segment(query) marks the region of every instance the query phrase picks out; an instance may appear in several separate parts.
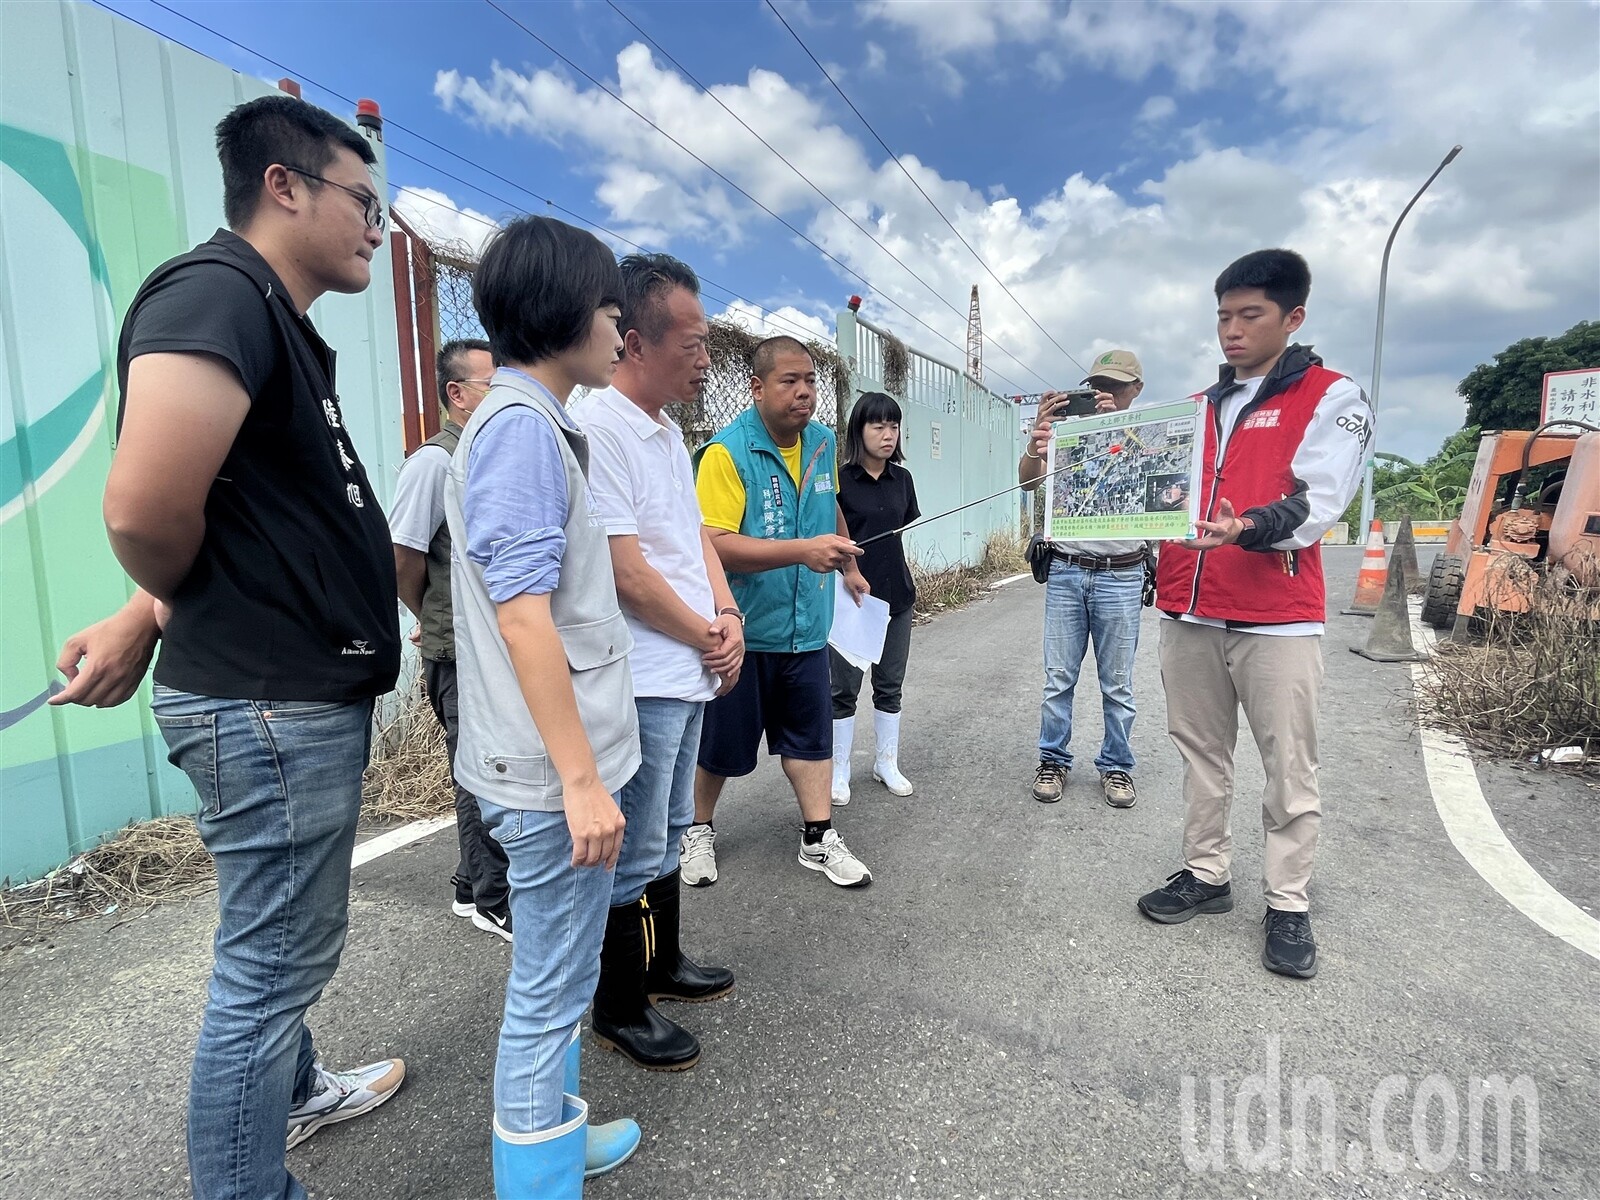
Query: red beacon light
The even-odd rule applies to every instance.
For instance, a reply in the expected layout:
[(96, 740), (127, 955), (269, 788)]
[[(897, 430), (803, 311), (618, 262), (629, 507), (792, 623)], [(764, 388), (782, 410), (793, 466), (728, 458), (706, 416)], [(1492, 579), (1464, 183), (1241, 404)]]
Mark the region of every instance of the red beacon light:
[(383, 121), (379, 105), (377, 101), (367, 98), (358, 99), (356, 107), (356, 123), (360, 128), (373, 130), (381, 139)]

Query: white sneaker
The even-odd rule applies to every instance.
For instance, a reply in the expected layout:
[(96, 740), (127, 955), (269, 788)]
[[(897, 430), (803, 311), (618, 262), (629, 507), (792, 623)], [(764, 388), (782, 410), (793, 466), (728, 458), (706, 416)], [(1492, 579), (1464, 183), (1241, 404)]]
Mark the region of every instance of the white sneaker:
[(833, 720), (833, 743), (831, 800), (834, 805), (841, 806), (848, 805), (851, 796), (850, 783), (850, 757), (853, 740), (854, 717)]
[(291, 1109), (288, 1116), (286, 1149), (292, 1149), (324, 1126), (361, 1116), (382, 1104), (397, 1091), (406, 1074), (403, 1059), (395, 1058), (368, 1064), (348, 1072), (330, 1072), (319, 1062), (313, 1066), (312, 1092), (305, 1102)]
[(835, 829), (830, 828), (824, 834), (820, 843), (809, 845), (802, 840), (798, 861), (804, 867), (825, 873), (831, 882), (842, 887), (860, 887), (869, 884), (872, 878), (870, 870), (851, 852)]
[(873, 775), (875, 780), (884, 784), (894, 796), (910, 796), (913, 792), (913, 785), (899, 770), (897, 760), (901, 713), (892, 714), (874, 710), (874, 723), (876, 750)]
[(696, 887), (710, 886), (717, 881), (718, 876), (714, 846), (716, 832), (710, 825), (694, 824), (682, 836), (680, 846), (680, 879), (686, 885)]

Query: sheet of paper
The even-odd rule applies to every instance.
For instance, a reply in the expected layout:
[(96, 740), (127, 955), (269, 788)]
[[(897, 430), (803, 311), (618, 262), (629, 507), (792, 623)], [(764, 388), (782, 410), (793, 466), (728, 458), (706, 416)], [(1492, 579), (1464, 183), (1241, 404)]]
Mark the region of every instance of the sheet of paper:
[(890, 617), (888, 602), (868, 595), (859, 608), (844, 585), (843, 576), (835, 571), (835, 601), (833, 622), (828, 643), (860, 671), (880, 662)]

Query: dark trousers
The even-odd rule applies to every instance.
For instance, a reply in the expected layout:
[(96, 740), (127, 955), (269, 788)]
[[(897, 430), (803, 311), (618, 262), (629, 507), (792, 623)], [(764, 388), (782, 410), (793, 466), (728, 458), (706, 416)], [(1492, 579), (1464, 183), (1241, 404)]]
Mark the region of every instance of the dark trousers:
[[(902, 612), (891, 616), (880, 661), (871, 668), (874, 709), (889, 714), (901, 712), (902, 687), (907, 667), (915, 609), (909, 607)], [(864, 672), (856, 668), (830, 647), (829, 652), (832, 686), (832, 710), (835, 721), (855, 716), (858, 695), (864, 679)]]
[[(508, 901), (507, 853), (485, 828), (476, 797), (453, 780), (460, 859), (456, 873), (457, 899), (464, 902), (469, 899), (482, 909), (498, 909)], [(452, 768), (458, 745), (459, 727), (456, 662), (423, 659), (424, 684), (432, 709), (445, 730), (447, 749)]]

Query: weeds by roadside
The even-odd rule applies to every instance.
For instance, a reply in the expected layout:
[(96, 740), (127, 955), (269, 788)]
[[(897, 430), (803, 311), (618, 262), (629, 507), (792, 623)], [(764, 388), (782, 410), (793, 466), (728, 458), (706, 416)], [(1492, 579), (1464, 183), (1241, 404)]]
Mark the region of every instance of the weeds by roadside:
[(1491, 582), (1491, 598), (1497, 586), (1527, 596), (1527, 612), (1507, 612), (1492, 604), (1481, 620), (1482, 643), (1440, 642), (1423, 670), (1418, 697), (1429, 717), (1471, 745), (1497, 754), (1523, 759), (1568, 746), (1581, 746), (1590, 764), (1600, 762), (1600, 589), (1582, 586), (1563, 568), (1540, 572), (1526, 561), (1506, 556), (1502, 578)]
[(979, 562), (974, 566), (941, 564), (932, 566), (912, 563), (912, 577), (918, 593), (915, 608), (919, 622), (968, 603), (990, 587), (996, 580), (1025, 572), (1028, 568), (1021, 539), (1005, 530), (990, 534)]

